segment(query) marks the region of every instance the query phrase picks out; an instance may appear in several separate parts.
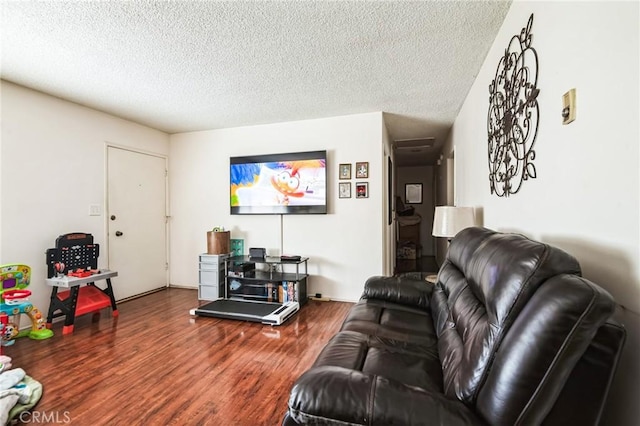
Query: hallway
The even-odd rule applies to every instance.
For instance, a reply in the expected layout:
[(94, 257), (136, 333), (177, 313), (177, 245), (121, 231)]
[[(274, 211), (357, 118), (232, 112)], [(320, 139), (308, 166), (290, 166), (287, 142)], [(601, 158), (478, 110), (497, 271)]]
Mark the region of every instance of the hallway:
[(423, 256), (417, 260), (417, 271), (425, 273), (430, 273), (435, 274), (439, 270), (439, 266), (438, 266), (434, 256)]

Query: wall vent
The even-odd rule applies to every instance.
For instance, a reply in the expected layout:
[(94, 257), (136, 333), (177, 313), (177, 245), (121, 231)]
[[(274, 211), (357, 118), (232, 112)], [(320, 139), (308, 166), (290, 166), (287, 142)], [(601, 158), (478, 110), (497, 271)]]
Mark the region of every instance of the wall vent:
[(399, 140), (395, 140), (394, 143), (396, 149), (400, 149), (404, 150), (406, 149), (425, 148), (429, 148), (433, 147), (435, 142), (435, 138), (431, 137), (429, 138), (407, 139)]

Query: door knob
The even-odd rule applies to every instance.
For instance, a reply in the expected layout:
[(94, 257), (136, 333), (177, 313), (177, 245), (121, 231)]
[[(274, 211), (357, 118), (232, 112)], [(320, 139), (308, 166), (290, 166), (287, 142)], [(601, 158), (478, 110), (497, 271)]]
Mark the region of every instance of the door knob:
[(115, 234), (117, 237), (121, 236), (124, 234), (120, 231), (116, 231)]

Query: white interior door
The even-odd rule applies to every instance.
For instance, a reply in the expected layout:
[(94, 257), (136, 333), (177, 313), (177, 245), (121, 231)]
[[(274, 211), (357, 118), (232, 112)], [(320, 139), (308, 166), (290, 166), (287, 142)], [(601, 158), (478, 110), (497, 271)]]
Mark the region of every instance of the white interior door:
[(118, 277), (114, 279), (113, 286), (116, 299), (120, 300), (160, 288), (166, 287), (168, 281), (167, 260), (167, 235), (166, 158), (114, 147), (107, 147), (107, 174), (108, 210), (107, 215), (109, 268), (118, 272)]

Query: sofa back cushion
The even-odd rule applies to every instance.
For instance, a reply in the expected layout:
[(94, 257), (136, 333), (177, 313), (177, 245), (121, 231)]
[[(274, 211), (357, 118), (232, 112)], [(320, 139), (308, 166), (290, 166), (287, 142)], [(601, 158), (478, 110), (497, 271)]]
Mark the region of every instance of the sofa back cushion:
[(580, 266), (576, 259), (564, 251), (540, 242), (533, 241), (521, 235), (497, 233), (488, 229), (473, 227), (461, 231), (452, 241), (445, 261), (440, 270), (431, 301), (432, 314), (438, 339), (439, 352), (443, 368), (444, 389), (447, 396), (456, 398), (470, 405), (474, 405), (481, 387), (486, 380), (497, 352), (506, 334), (531, 297), (546, 280), (559, 274), (580, 274)]

